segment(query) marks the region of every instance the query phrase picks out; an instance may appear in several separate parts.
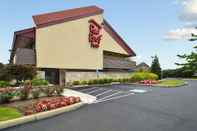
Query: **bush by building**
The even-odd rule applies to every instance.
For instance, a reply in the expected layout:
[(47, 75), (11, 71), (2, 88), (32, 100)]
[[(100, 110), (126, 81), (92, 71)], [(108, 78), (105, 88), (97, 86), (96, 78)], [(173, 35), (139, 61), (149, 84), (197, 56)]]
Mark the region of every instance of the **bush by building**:
[(157, 80), (159, 78), (157, 74), (146, 72), (135, 72), (137, 73), (133, 73), (131, 76), (130, 80), (134, 82), (136, 82), (144, 80)]
[(9, 82), (5, 81), (0, 81), (0, 88), (3, 88), (9, 86)]
[(14, 79), (18, 82), (16, 83), (21, 83), (19, 82), (23, 81), (30, 79), (33, 79), (36, 75), (37, 70), (36, 69), (34, 66), (28, 65), (3, 65), (5, 66), (1, 66), (0, 69), (0, 80), (9, 81), (13, 80)]
[(47, 80), (41, 79), (33, 79), (32, 81), (31, 79), (32, 86), (41, 86), (48, 85), (49, 84)]

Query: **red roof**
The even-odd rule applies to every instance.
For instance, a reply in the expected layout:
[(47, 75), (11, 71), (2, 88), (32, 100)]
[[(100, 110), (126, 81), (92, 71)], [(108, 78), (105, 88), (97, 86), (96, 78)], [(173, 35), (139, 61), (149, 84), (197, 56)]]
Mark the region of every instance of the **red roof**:
[(77, 19), (90, 16), (103, 13), (103, 9), (100, 8), (96, 6), (88, 6), (90, 7), (86, 7), (71, 9), (57, 12), (49, 13), (38, 15), (33, 16), (33, 19), (35, 23), (38, 28), (47, 26), (56, 24), (61, 23), (63, 22)]

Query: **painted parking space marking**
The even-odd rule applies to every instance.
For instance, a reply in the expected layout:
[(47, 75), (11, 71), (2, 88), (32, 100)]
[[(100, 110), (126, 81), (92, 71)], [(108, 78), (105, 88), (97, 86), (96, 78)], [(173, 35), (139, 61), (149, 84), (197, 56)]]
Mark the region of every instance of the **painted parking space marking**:
[(107, 98), (112, 97), (119, 94), (124, 93), (122, 91), (118, 91), (118, 92), (112, 94), (104, 97), (98, 100), (103, 100)]
[(132, 92), (135, 93), (146, 93), (148, 91), (146, 90), (138, 89), (129, 90)]
[(103, 102), (107, 101), (114, 100), (122, 98), (127, 97), (131, 95), (135, 95), (135, 93), (128, 93), (130, 94), (123, 95), (112, 97), (108, 99), (100, 99), (92, 103), (94, 103), (94, 104)]
[(88, 92), (86, 93), (90, 94), (103, 90), (107, 90), (105, 89), (102, 88), (98, 89)]
[(95, 87), (91, 88), (79, 90), (80, 92), (84, 92), (93, 90), (98, 88), (99, 87)]
[(147, 90), (138, 89), (122, 90), (108, 88), (100, 87), (91, 87), (93, 88), (89, 88), (80, 90), (80, 91), (93, 96), (97, 98), (97, 100), (90, 104), (94, 104), (103, 102), (108, 101), (115, 100), (130, 96), (136, 94), (142, 94), (147, 92)]
[(96, 95), (96, 97), (106, 94), (113, 91), (114, 90), (109, 90), (105, 91), (101, 93)]

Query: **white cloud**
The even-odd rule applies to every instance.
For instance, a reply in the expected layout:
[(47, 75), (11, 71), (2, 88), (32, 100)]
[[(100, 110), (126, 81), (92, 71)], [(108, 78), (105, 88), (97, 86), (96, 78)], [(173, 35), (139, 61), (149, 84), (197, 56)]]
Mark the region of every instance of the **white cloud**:
[(165, 40), (187, 40), (191, 39), (191, 34), (194, 33), (192, 34), (197, 34), (197, 29), (192, 27), (183, 27), (185, 28), (181, 28), (169, 31), (164, 37)]
[(178, 2), (182, 5), (182, 9), (183, 9), (180, 14), (179, 17), (181, 20), (186, 21), (197, 21), (197, 0), (178, 0)]
[(174, 2), (176, 5), (180, 5), (182, 6), (182, 10), (179, 14), (180, 21), (181, 20), (185, 22), (185, 25), (181, 28), (175, 29), (168, 32), (164, 37), (165, 40), (188, 40), (192, 37), (191, 36), (192, 33), (197, 34), (197, 29), (194, 27), (197, 27), (197, 0), (177, 0)]

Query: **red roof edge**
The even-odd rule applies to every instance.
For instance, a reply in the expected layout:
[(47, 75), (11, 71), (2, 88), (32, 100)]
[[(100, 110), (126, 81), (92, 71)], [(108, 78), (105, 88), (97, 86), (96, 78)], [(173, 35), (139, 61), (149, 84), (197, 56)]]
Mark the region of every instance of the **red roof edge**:
[(79, 8), (71, 9), (55, 12), (47, 13), (38, 15), (34, 15), (33, 18), (34, 21), (36, 25), (36, 28), (40, 28), (45, 27), (52, 25), (59, 24), (65, 22), (74, 20), (78, 19), (95, 15), (100, 14), (101, 14), (105, 11), (104, 10), (96, 6), (89, 6), (87, 7), (83, 7)]
[(110, 36), (124, 49), (128, 54), (128, 56), (136, 56), (135, 52), (129, 47), (126, 43), (120, 36), (112, 27), (104, 18), (104, 23), (103, 21), (104, 26), (104, 30), (109, 33)]

